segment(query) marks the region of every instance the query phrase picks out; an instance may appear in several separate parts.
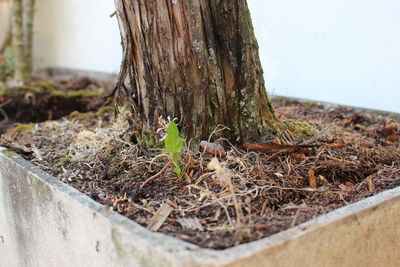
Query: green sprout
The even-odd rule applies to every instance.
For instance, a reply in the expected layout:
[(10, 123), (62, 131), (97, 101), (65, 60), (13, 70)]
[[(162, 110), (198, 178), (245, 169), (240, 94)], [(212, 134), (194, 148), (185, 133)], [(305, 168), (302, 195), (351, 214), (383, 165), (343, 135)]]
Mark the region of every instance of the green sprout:
[(180, 152), (182, 151), (183, 145), (183, 141), (181, 137), (179, 135), (179, 131), (177, 126), (175, 122), (174, 121), (170, 121), (166, 130), (166, 136), (164, 141), (165, 143), (165, 147), (168, 153), (170, 154), (172, 162), (175, 166), (174, 171), (178, 176), (182, 176), (183, 172), (179, 164)]

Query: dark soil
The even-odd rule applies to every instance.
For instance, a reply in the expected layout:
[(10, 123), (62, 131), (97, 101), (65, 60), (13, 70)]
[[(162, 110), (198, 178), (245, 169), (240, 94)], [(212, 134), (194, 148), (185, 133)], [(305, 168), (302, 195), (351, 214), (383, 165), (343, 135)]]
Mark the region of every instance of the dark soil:
[(5, 89), (0, 87), (0, 133), (15, 123), (19, 123), (42, 122), (48, 120), (56, 120), (68, 115), (74, 111), (82, 112), (95, 111), (104, 104), (104, 96), (109, 89), (110, 84), (98, 82), (85, 77), (73, 77), (70, 75), (63, 76), (59, 75), (50, 75), (43, 73), (40, 79), (36, 78), (30, 83), (26, 85), (18, 87)]
[[(25, 157), (42, 169), (74, 187), (99, 202), (145, 226), (164, 202), (175, 208), (158, 231), (207, 248), (222, 249), (265, 237), (287, 229), (338, 208), (400, 185), (400, 122), (387, 117), (357, 112), (349, 108), (333, 107), (287, 100), (275, 100), (276, 110), (280, 117), (309, 122), (322, 131), (319, 138), (311, 142), (304, 148), (284, 152), (264, 153), (248, 150), (239, 146), (233, 146), (225, 140), (217, 140), (225, 147), (226, 155), (219, 162), (218, 171), (206, 168), (213, 156), (198, 150), (185, 149), (181, 154), (181, 163), (185, 168), (185, 176), (178, 178), (170, 166), (164, 167), (170, 160), (163, 149), (145, 150), (130, 142), (132, 131), (123, 117), (130, 115), (125, 112), (115, 120), (112, 112), (104, 109), (99, 112), (77, 113), (57, 121), (38, 123), (33, 130), (25, 131), (10, 129), (2, 136), (2, 142), (8, 144), (17, 142), (25, 152)], [(154, 180), (141, 188), (142, 183), (153, 176)]]

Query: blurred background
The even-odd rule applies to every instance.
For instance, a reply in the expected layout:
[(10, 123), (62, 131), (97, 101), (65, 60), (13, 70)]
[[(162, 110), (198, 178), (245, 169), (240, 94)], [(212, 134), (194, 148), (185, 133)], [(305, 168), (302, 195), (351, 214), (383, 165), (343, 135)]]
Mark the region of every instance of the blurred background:
[[(265, 74), (267, 89), (270, 94), (296, 97), (391, 111), (400, 112), (400, 35), (400, 1), (396, 0), (324, 0), (283, 0), (279, 1), (267, 0), (248, 0), (260, 49), (260, 55)], [(112, 73), (118, 73), (121, 58), (120, 38), (116, 17), (110, 18), (115, 9), (113, 0), (36, 0), (34, 55), (36, 69), (55, 67)], [(12, 0), (0, 0), (0, 40), (4, 37), (9, 19), (9, 7)]]

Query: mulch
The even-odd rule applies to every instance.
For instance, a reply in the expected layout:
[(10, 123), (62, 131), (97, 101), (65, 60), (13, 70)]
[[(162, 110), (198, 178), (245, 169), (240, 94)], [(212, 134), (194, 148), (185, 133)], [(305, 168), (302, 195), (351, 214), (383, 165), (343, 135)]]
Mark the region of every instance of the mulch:
[[(309, 122), (320, 130), (320, 136), (311, 142), (300, 140), (288, 145), (278, 144), (267, 144), (262, 151), (253, 145), (262, 146), (266, 144), (233, 145), (224, 139), (212, 140), (225, 153), (220, 153), (216, 160), (210, 151), (185, 147), (181, 153), (180, 160), (185, 174), (179, 178), (173, 171), (169, 155), (161, 148), (145, 150), (132, 143), (132, 132), (125, 117), (130, 113), (124, 110), (117, 119), (112, 111), (76, 113), (58, 120), (37, 123), (32, 131), (17, 131), (13, 127), (1, 136), (0, 142), (10, 147), (16, 144), (26, 152), (23, 156), (40, 168), (113, 210), (153, 230), (208, 248), (223, 249), (269, 236), (297, 225), (338, 208), (400, 185), (400, 121), (379, 115), (360, 112), (354, 109), (281, 99), (275, 99), (274, 105), (280, 118)], [(144, 182), (152, 177), (151, 181), (143, 186)]]

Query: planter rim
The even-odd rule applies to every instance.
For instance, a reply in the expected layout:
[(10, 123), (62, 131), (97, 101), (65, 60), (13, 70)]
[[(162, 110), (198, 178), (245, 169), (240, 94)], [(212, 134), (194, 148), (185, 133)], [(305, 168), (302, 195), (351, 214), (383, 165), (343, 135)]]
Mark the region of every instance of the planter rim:
[[(68, 196), (81, 204), (91, 211), (100, 215), (109, 220), (113, 224), (125, 229), (133, 235), (139, 235), (139, 237), (145, 237), (145, 241), (148, 246), (154, 247), (165, 255), (170, 254), (170, 257), (178, 262), (189, 262), (204, 266), (227, 265), (240, 259), (244, 259), (250, 257), (255, 254), (283, 245), (293, 239), (307, 234), (317, 229), (326, 227), (352, 217), (357, 217), (359, 213), (367, 212), (373, 210), (382, 203), (400, 200), (400, 187), (384, 191), (375, 195), (351, 204), (342, 207), (308, 221), (292, 228), (261, 239), (222, 250), (217, 250), (205, 248), (159, 233), (151, 231), (124, 216), (112, 211), (71, 186), (62, 182), (58, 179), (35, 166), (18, 155), (13, 153), (4, 153), (6, 148), (0, 147), (0, 161), (5, 162), (11, 165), (15, 165), (25, 170), (30, 176), (58, 192)], [(396, 113), (380, 111), (376, 111), (360, 108), (355, 108), (363, 112), (370, 112), (400, 118), (400, 114)], [(331, 105), (340, 106), (344, 105), (329, 104), (316, 101), (312, 101), (327, 106)], [(303, 99), (285, 98), (300, 101), (309, 101)], [(167, 243), (169, 248), (163, 245)]]

